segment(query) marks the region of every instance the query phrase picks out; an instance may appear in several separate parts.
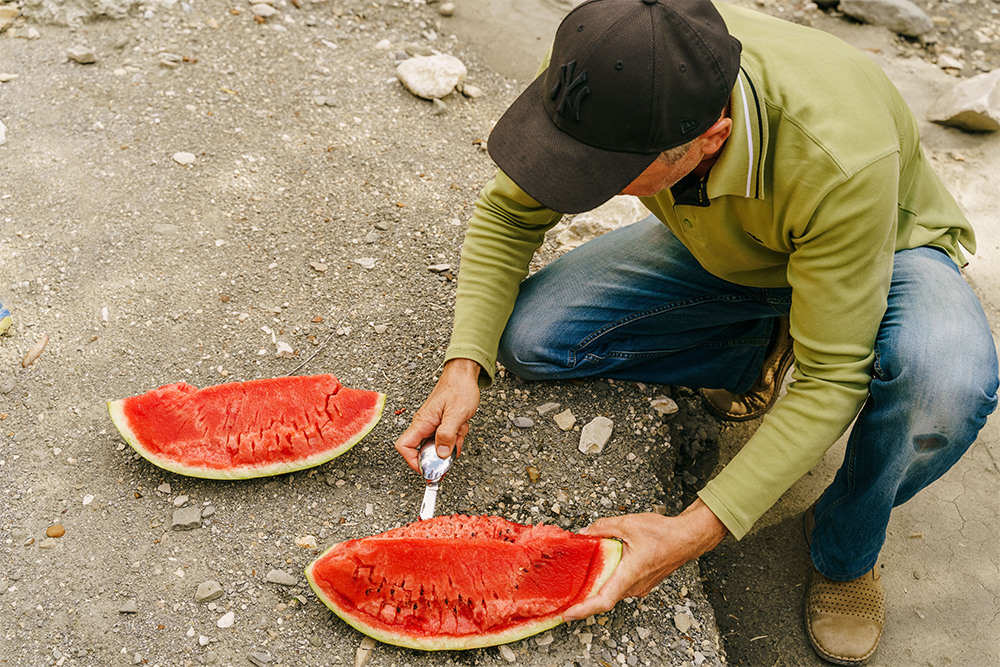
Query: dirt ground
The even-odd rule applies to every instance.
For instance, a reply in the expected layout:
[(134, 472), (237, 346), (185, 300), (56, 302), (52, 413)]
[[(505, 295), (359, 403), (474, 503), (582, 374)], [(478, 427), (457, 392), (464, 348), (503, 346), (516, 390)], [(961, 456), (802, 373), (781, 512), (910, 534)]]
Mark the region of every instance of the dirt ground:
[[(549, 0), (530, 10), (511, 0), (523, 23), (483, 38), (466, 25), (460, 0), (453, 20), (423, 3), (350, 0), (296, 4), (277, 0), (278, 14), (258, 23), (242, 1), (137, 4), (125, 19), (90, 21), (74, 29), (29, 22), (38, 39), (0, 35), (0, 72), (18, 75), (0, 86), (0, 119), (8, 130), (0, 154), (0, 298), (15, 314), (11, 336), (0, 338), (0, 657), (8, 665), (352, 665), (362, 637), (317, 603), (300, 572), (322, 549), (342, 540), (376, 533), (416, 519), (422, 487), (391, 446), (432, 386), (448, 341), (462, 236), (479, 188), (495, 169), (481, 145), (526, 78), (494, 64), (527, 50), (517, 41), (567, 7), (564, 0)], [(437, 511), (494, 514), (525, 523), (546, 520), (576, 531), (598, 516), (637, 511), (676, 511), (712, 463), (718, 431), (689, 390), (609, 382), (539, 384), (503, 377), (485, 395), (463, 457), (442, 487)], [(181, 380), (200, 386), (265, 377), (332, 371), (347, 385), (388, 394), (383, 420), (361, 444), (334, 462), (308, 472), (243, 482), (198, 481), (157, 469), (129, 450), (108, 418), (106, 402)], [(713, 665), (726, 660), (695, 565), (680, 570), (646, 599), (623, 602), (610, 614), (512, 645), (518, 665), (661, 664)], [(444, 114), (404, 90), (394, 76), (397, 54), (411, 44), (461, 57), (484, 97), (448, 96)], [(578, 453), (579, 430), (564, 432), (535, 409), (550, 401), (572, 410), (578, 427), (600, 414), (615, 420), (614, 435), (600, 456)], [(378, 645), (368, 665), (507, 664), (498, 649), (431, 655)], [(969, 20), (995, 20), (995, 2), (935, 5), (942, 13), (976, 7)], [(171, 530), (174, 511), (201, 506), (201, 527)], [(672, 421), (654, 412), (650, 400), (661, 393), (676, 398), (681, 410)], [(220, 581), (224, 595), (210, 602), (194, 601), (199, 583)], [(935, 48), (897, 40), (891, 46), (932, 62)], [(93, 47), (96, 64), (67, 61), (67, 48)], [(267, 581), (272, 570), (284, 570), (297, 580), (291, 587)], [(37, 360), (23, 368), (24, 356), (44, 337), (49, 339)], [(550, 241), (535, 258), (536, 268), (556, 255)], [(491, 25), (470, 0), (468, 8), (480, 27)], [(529, 417), (534, 426), (516, 429), (513, 417)], [(187, 166), (173, 159), (179, 151), (195, 156)], [(45, 532), (58, 523), (66, 534), (54, 539)], [(295, 544), (315, 536), (318, 550)]]

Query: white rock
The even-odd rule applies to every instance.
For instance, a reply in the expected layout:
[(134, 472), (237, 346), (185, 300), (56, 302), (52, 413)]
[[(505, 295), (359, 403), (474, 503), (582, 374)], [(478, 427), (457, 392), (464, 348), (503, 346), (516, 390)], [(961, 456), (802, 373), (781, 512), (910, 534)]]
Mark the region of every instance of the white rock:
[(443, 54), (428, 56), (417, 56), (401, 62), (396, 69), (397, 77), (410, 92), (419, 97), (430, 100), (444, 97), (451, 93), (458, 85), (462, 83), (467, 75), (467, 67), (456, 57)]
[(79, 64), (92, 64), (96, 62), (96, 55), (93, 49), (85, 46), (76, 46), (67, 50), (66, 54), (69, 59)]
[(597, 454), (603, 451), (603, 449), (610, 437), (613, 429), (613, 421), (603, 416), (598, 416), (582, 428), (580, 442), (578, 449), (585, 454)]
[(172, 156), (174, 161), (182, 165), (189, 165), (195, 162), (196, 157), (193, 153), (181, 151), (176, 153)]
[(568, 431), (573, 428), (576, 422), (576, 417), (572, 414), (571, 409), (568, 408), (562, 412), (555, 414), (553, 418), (559, 428), (563, 431)]
[(679, 612), (674, 614), (673, 621), (675, 626), (679, 632), (684, 633), (690, 629), (693, 623), (693, 619), (689, 614)]
[(276, 342), (276, 356), (286, 358), (294, 356), (294, 351), (292, 347), (287, 342), (281, 341)]
[(4, 145), (7, 141), (6, 132), (6, 127), (4, 123), (0, 120), (0, 145)]
[(560, 409), (561, 405), (558, 403), (550, 402), (546, 403), (536, 407), (536, 411), (540, 416), (544, 416), (556, 411)]
[(297, 578), (282, 570), (274, 569), (269, 572), (266, 576), (266, 582), (274, 583), (285, 586), (295, 586), (298, 582)]
[(389, 50), (392, 48), (392, 44), (390, 40), (386, 39), (383, 39), (375, 45), (375, 49), (380, 50)]
[(651, 399), (651, 406), (657, 414), (662, 416), (674, 414), (678, 411), (679, 407), (673, 399), (663, 395), (659, 395)]
[(223, 589), (220, 583), (214, 580), (208, 580), (199, 584), (196, 590), (195, 597), (195, 601), (199, 603), (212, 601), (222, 596)]
[(953, 69), (961, 71), (964, 67), (964, 63), (957, 58), (944, 54), (940, 54), (937, 59), (937, 65), (943, 69)]
[(450, 17), (454, 15), (455, 9), (454, 3), (450, 2), (446, 2), (441, 4), (438, 8), (438, 13), (442, 16), (446, 17)]
[(364, 257), (353, 260), (353, 261), (364, 269), (369, 270), (374, 268), (376, 263), (376, 259), (369, 257)]
[(908, 0), (840, 0), (838, 9), (847, 15), (860, 21), (882, 26), (900, 34), (912, 37), (916, 37), (932, 30), (934, 25), (929, 16), (913, 3)]
[(307, 535), (296, 538), (295, 542), (297, 546), (304, 548), (316, 550), (317, 548), (317, 541), (315, 536), (311, 535)]
[(428, 268), (429, 271), (437, 273), (441, 273), (449, 271), (451, 268), (450, 264), (446, 263), (430, 265)]
[(261, 2), (251, 6), (252, 13), (263, 18), (268, 18), (276, 14), (279, 11), (269, 4)]
[(576, 216), (559, 231), (555, 238), (559, 244), (557, 251), (566, 252), (590, 240), (606, 233), (644, 219), (650, 214), (635, 196), (616, 196), (601, 206), (593, 210)]
[(508, 662), (512, 663), (516, 661), (516, 656), (513, 650), (506, 645), (499, 645), (498, 648), (500, 653), (504, 660)]
[(926, 116), (930, 121), (970, 131), (1000, 131), (1000, 69), (995, 69), (989, 73), (978, 75), (960, 82), (934, 102), (928, 110)]
[(230, 611), (222, 616), (217, 622), (217, 627), (222, 628), (228, 628), (233, 626), (235, 621), (235, 616), (234, 612)]
[(462, 94), (471, 99), (479, 98), (483, 95), (483, 91), (476, 86), (469, 84), (464, 84), (462, 87)]
[(18, 79), (20, 75), (9, 73), (4, 73), (0, 72), (0, 83), (6, 83)]

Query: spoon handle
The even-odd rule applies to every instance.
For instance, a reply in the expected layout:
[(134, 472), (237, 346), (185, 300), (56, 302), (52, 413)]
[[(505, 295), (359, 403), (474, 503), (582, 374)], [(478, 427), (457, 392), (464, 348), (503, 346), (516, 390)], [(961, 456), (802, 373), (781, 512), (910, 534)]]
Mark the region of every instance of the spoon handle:
[(420, 510), (419, 516), (420, 520), (426, 520), (431, 519), (434, 515), (438, 490), (439, 486), (438, 483), (428, 483), (426, 486)]

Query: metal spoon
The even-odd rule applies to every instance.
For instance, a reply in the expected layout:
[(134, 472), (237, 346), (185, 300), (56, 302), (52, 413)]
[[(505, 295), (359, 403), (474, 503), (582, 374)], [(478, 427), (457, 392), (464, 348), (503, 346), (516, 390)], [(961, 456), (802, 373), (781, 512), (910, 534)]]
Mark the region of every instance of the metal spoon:
[(427, 483), (420, 510), (419, 520), (426, 520), (433, 517), (436, 503), (436, 499), (440, 481), (451, 468), (454, 461), (453, 454), (443, 459), (437, 455), (434, 439), (430, 438), (423, 443), (418, 452), (418, 466)]

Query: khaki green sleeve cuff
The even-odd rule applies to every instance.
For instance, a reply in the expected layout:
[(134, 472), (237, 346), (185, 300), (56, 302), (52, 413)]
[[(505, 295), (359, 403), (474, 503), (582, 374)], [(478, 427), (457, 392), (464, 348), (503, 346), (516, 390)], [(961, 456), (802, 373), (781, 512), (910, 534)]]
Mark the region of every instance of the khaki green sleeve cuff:
[(488, 388), (492, 383), (495, 377), (496, 367), (495, 361), (480, 348), (472, 346), (450, 346), (446, 352), (444, 362), (445, 363), (452, 359), (463, 358), (473, 360), (481, 366), (482, 370), (478, 377), (478, 384), (480, 389)]
[(711, 491), (711, 483), (707, 486), (699, 491), (697, 495), (726, 527), (733, 536), (738, 540), (742, 539), (750, 529), (750, 526), (744, 526), (717, 496)]

